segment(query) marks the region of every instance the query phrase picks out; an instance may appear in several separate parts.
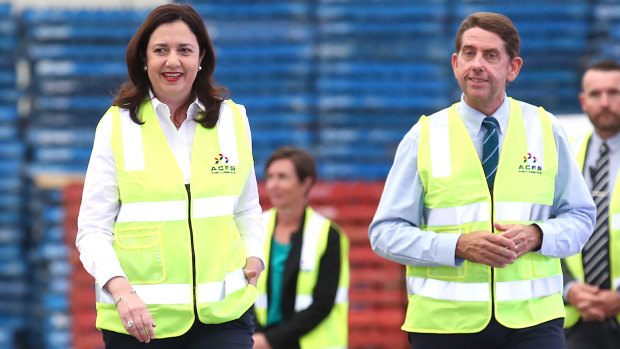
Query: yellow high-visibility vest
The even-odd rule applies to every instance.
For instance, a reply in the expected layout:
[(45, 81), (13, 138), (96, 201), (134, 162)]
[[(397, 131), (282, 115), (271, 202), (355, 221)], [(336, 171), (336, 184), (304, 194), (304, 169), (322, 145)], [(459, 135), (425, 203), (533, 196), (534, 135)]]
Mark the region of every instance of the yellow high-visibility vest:
[[(145, 303), (156, 324), (156, 338), (179, 336), (187, 331), (195, 321), (194, 307), (200, 321), (209, 325), (237, 319), (252, 306), (257, 297), (257, 290), (245, 280), (243, 270), (246, 260), (243, 243), (233, 219), (234, 211), (253, 164), (253, 160), (243, 119), (235, 104), (230, 100), (222, 103), (222, 111), (216, 127), (208, 129), (199, 125), (196, 129), (193, 148), (189, 198), (181, 171), (167, 143), (150, 101), (146, 99), (139, 108), (139, 114), (144, 124), (139, 126), (130, 119), (128, 110), (111, 107), (113, 122), (111, 142), (116, 164), (120, 202), (120, 208), (114, 227), (114, 248), (121, 265), (133, 287)], [(126, 333), (111, 296), (97, 284), (97, 328)]]
[[(346, 236), (339, 230), (340, 246), (340, 274), (337, 295), (332, 309), (328, 316), (318, 325), (299, 339), (300, 349), (343, 349), (348, 347), (348, 298), (349, 276), (349, 262), (348, 258), (349, 242)], [(299, 312), (309, 307), (313, 301), (313, 292), (318, 282), (320, 261), (327, 247), (328, 235), (332, 222), (314, 211), (307, 206), (304, 224), (300, 265), (296, 288), (295, 311)], [(258, 282), (259, 297), (255, 305), (255, 312), (256, 320), (264, 327), (267, 322), (268, 301), (267, 290), (267, 282), (270, 264), (268, 260), (264, 271), (260, 276)], [(269, 258), (275, 226), (276, 209), (270, 209), (264, 213), (264, 221), (266, 225), (267, 235), (265, 246), (265, 256)]]
[[(551, 122), (544, 110), (510, 98), (510, 115), (494, 183), (493, 198), (490, 194), (481, 162), (467, 130), (454, 105), (422, 120), (418, 156), (419, 173), (425, 190), (422, 229), (443, 233), (468, 233), (481, 230), (494, 232), (493, 222), (504, 224), (529, 224), (550, 218), (553, 204), (558, 158)], [(407, 267), (408, 310), (402, 330), (423, 333), (475, 333), (485, 328), (493, 315), (499, 323), (510, 328), (524, 328), (564, 316), (562, 297), (562, 274), (559, 260), (536, 253), (528, 253), (504, 268), (492, 268), (482, 264), (466, 261), (459, 267)]]

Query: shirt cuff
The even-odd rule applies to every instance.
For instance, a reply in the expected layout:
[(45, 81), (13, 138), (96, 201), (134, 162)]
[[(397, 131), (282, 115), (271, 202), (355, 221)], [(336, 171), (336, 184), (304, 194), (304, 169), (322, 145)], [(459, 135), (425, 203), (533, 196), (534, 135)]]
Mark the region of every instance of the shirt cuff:
[(246, 258), (251, 257), (256, 257), (260, 259), (263, 263), (263, 271), (265, 267), (264, 248), (263, 243), (257, 238), (247, 237), (247, 235), (244, 239), (244, 246), (245, 250)]
[(460, 258), (455, 258), (456, 247), (459, 237), (460, 239), (461, 234), (439, 233), (437, 236), (437, 258), (436, 263), (442, 265), (446, 266), (459, 267), (463, 264), (464, 260)]
[(545, 223), (536, 223), (542, 232), (542, 239), (541, 248), (536, 251), (531, 251), (533, 252), (543, 254), (541, 255), (553, 256), (557, 255), (557, 251), (555, 250), (556, 244), (556, 235), (547, 231)]
[(115, 269), (110, 268), (105, 270), (97, 272), (97, 276), (96, 278), (97, 282), (102, 289), (107, 293), (107, 292), (108, 291), (103, 288), (109, 280), (115, 277), (120, 276), (126, 278), (127, 278), (126, 274), (124, 273), (122, 269)]
[(568, 297), (567, 299), (569, 289), (578, 281), (574, 280), (569, 282), (564, 285), (563, 295), (563, 299), (566, 304), (568, 304)]

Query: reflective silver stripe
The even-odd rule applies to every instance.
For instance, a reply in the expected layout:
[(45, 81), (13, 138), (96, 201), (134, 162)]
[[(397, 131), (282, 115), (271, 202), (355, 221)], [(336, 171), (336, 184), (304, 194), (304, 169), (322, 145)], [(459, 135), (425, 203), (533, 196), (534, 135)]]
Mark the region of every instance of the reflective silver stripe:
[(620, 229), (620, 214), (616, 214), (618, 213), (611, 215), (611, 225), (613, 230), (617, 230)]
[(229, 215), (234, 214), (239, 198), (238, 196), (217, 196), (219, 197), (200, 198), (192, 200), (192, 212), (193, 218), (199, 219), (200, 218), (205, 218)]
[(530, 280), (525, 280), (506, 282), (496, 282), (496, 297), (498, 301), (508, 301), (532, 299), (563, 292), (563, 279), (561, 274), (549, 277)]
[(459, 225), (467, 223), (483, 221), (490, 221), (490, 212), (489, 205), (486, 201), (479, 203), (474, 203), (462, 206), (441, 208), (424, 208), (425, 223), (429, 226), (438, 226)]
[(260, 293), (255, 303), (255, 307), (261, 309), (267, 309), (268, 307), (268, 298), (266, 294)]
[(242, 269), (238, 269), (228, 273), (225, 277), (225, 281), (204, 283), (197, 285), (197, 298), (199, 303), (216, 302), (224, 299), (228, 295), (247, 286), (247, 280), (246, 280)]
[(527, 151), (537, 158), (535, 165), (540, 166), (544, 169), (544, 139), (543, 134), (542, 123), (540, 116), (536, 107), (519, 102), (521, 106), (524, 122), (525, 128), (527, 147)]
[(312, 304), (313, 300), (313, 296), (311, 295), (296, 295), (295, 304), (295, 311), (298, 312), (306, 309)]
[(319, 238), (323, 226), (328, 220), (316, 212), (311, 215), (304, 228), (303, 237), (302, 248), (300, 262), (300, 270), (308, 272), (313, 270), (315, 268)]
[[(299, 312), (308, 308), (312, 304), (313, 300), (313, 295), (301, 295), (297, 295), (295, 301), (295, 311)], [(335, 299), (333, 304), (339, 304), (343, 303), (348, 302), (348, 287), (339, 287), (337, 291)], [(258, 306), (258, 301), (256, 302), (257, 306)], [(266, 305), (266, 299), (265, 303)], [(259, 298), (260, 300), (260, 295)], [(266, 298), (266, 294), (265, 297)]]
[[(465, 283), (453, 282), (415, 277), (407, 277), (407, 286), (409, 295), (418, 295), (435, 299), (457, 301), (489, 301), (489, 288), (487, 283)], [(496, 296), (498, 301), (507, 301), (533, 299), (562, 292), (563, 284), (561, 275), (556, 275), (546, 278), (496, 283)]]
[(552, 206), (523, 202), (496, 202), (496, 219), (500, 221), (541, 221), (549, 218), (551, 215)]
[[(133, 285), (133, 287), (140, 299), (147, 304), (190, 304), (192, 301), (191, 284), (159, 284), (157, 285)], [(115, 304), (115, 302), (111, 295), (105, 291), (97, 283), (96, 290), (97, 303)]]
[(129, 110), (127, 109), (120, 108), (120, 123), (123, 146), (124, 166), (124, 171), (130, 171), (145, 170), (145, 165), (141, 130), (141, 126), (131, 120)]
[(187, 217), (187, 204), (183, 199), (182, 201), (171, 201), (149, 202), (127, 203), (121, 204), (116, 222), (151, 222), (172, 221), (185, 220)]
[(477, 302), (489, 301), (489, 283), (468, 283), (452, 282), (407, 276), (407, 290), (409, 295), (417, 295), (440, 300), (463, 301), (479, 301)]
[(616, 290), (620, 287), (620, 278), (613, 278), (612, 282), (613, 284), (613, 289), (617, 289)]
[(236, 138), (235, 133), (234, 116), (232, 112), (232, 101), (226, 100), (229, 112), (225, 112), (227, 108), (221, 108), (218, 121), (216, 125), (218, 134), (221, 155), (227, 156), (229, 165), (238, 165), (239, 161)]
[(337, 291), (336, 297), (335, 300), (335, 304), (339, 304), (343, 303), (348, 302), (349, 298), (348, 296), (349, 292), (347, 291), (349, 291), (348, 287), (339, 287)]
[(451, 175), (450, 141), (448, 122), (448, 110), (444, 110), (432, 116), (429, 120), (429, 129), (430, 151), (432, 175), (434, 177), (446, 177)]
[[(136, 124), (131, 120), (129, 110), (120, 108), (121, 133), (123, 142), (124, 162), (125, 171), (145, 170), (145, 165), (142, 134), (141, 133), (141, 125)], [(227, 101), (228, 108), (221, 108), (220, 116), (217, 125), (217, 129), (221, 154), (227, 157), (229, 165), (239, 165), (239, 159), (235, 131), (234, 117), (232, 111), (232, 101)]]

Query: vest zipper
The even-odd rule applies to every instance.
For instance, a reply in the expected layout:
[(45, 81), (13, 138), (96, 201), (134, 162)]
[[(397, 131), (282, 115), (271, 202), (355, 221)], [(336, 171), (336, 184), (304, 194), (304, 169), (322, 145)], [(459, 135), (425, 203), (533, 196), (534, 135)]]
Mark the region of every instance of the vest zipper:
[[(491, 281), (490, 285), (491, 295), (491, 315), (493, 319), (495, 316), (495, 303), (494, 290), (495, 292), (494, 276), (495, 268), (491, 266)], [(494, 224), (494, 201), (493, 190), (490, 190), (491, 204), (491, 231), (494, 235), (495, 234), (494, 227), (493, 222)]]
[(198, 318), (197, 308), (196, 289), (196, 268), (195, 255), (193, 234), (193, 230), (191, 220), (191, 200), (190, 185), (185, 183), (186, 192), (187, 190), (188, 203), (187, 208), (188, 206), (188, 224), (190, 235), (191, 252), (192, 260), (192, 297), (194, 314), (196, 321)]

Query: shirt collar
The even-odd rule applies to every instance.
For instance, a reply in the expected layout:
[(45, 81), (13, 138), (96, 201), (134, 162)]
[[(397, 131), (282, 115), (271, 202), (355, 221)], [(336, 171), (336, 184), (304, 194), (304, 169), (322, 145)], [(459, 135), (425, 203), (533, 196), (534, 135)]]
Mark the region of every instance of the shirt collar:
[[(476, 136), (478, 135), (482, 127), (482, 122), (486, 115), (468, 105), (464, 98), (464, 93), (461, 96), (461, 102), (457, 106), (457, 110), (467, 128), (473, 131)], [(506, 94), (504, 92), (504, 99), (502, 103), (495, 113), (491, 116), (497, 120), (500, 126), (499, 134), (503, 134), (506, 130), (510, 113), (510, 104)]]
[[(606, 140), (605, 141), (609, 148), (610, 153), (614, 153), (616, 151), (620, 150), (620, 131), (613, 136)], [(591, 145), (589, 149), (594, 149), (593, 151), (598, 155), (598, 150), (600, 146), (604, 141), (595, 131), (593, 131)]]
[[(154, 94), (150, 88), (149, 91), (149, 95), (152, 105), (153, 109), (158, 117), (165, 118), (169, 118), (171, 113), (168, 106), (159, 100), (157, 98)], [(190, 105), (187, 112), (188, 118), (194, 120), (198, 119), (200, 111), (205, 111), (203, 104), (196, 98)]]

